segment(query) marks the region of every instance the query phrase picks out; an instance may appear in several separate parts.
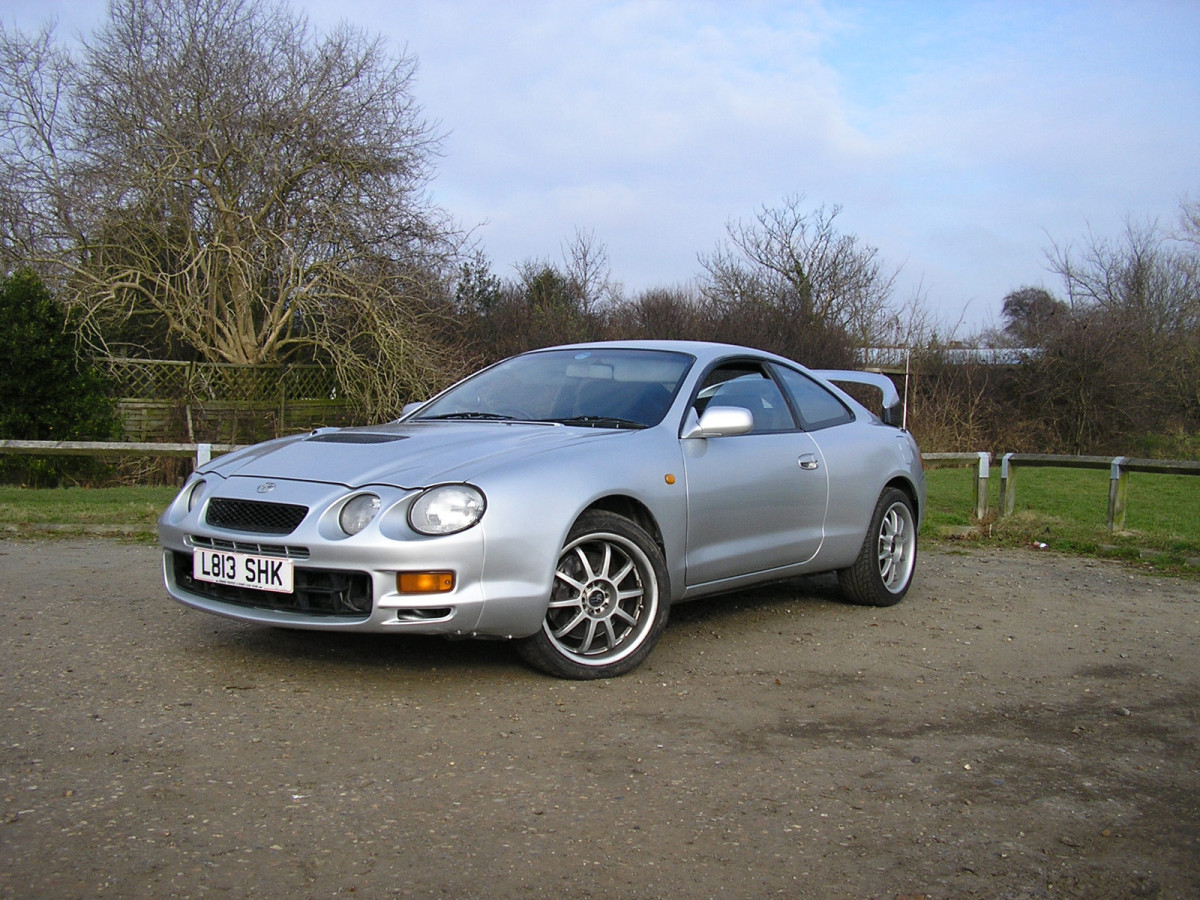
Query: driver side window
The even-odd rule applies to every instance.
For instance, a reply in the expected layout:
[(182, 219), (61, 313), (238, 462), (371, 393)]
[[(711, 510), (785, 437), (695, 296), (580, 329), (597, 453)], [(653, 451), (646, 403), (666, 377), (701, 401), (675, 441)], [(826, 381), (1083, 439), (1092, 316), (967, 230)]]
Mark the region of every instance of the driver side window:
[(694, 405), (698, 416), (708, 407), (740, 407), (750, 411), (755, 421), (751, 433), (777, 432), (795, 430), (797, 425), (785, 399), (774, 381), (759, 365), (722, 365), (708, 374), (700, 390)]

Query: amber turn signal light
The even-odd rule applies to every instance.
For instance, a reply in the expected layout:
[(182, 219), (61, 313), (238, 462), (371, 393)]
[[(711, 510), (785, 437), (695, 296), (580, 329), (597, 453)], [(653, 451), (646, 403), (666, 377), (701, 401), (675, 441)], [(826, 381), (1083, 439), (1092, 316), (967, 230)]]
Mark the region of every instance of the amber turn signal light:
[(436, 572), (405, 572), (397, 574), (397, 588), (400, 593), (415, 594), (444, 593), (453, 590), (455, 583), (455, 573), (448, 571)]

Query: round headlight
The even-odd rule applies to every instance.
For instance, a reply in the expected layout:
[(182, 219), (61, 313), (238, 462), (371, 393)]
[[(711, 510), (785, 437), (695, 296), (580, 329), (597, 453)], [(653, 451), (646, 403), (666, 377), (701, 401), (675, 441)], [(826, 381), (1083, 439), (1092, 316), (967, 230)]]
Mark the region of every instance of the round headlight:
[(187, 499), (187, 512), (192, 512), (199, 503), (203, 496), (206, 483), (202, 478), (193, 483), (188, 490)]
[(428, 490), (419, 496), (409, 510), (409, 523), (416, 532), (427, 535), (443, 535), (452, 534), (470, 528), (480, 520), (486, 508), (485, 498), (479, 490), (469, 485), (445, 485)]
[(360, 494), (347, 502), (343, 507), (339, 515), (339, 524), (342, 530), (348, 535), (354, 535), (360, 532), (370, 523), (377, 513), (380, 507), (380, 498), (373, 494)]

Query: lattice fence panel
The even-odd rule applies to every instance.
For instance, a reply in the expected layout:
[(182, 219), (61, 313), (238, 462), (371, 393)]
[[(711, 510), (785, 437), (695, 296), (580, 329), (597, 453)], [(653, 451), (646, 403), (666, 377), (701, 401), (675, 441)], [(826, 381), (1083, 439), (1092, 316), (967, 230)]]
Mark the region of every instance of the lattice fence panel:
[(153, 361), (119, 358), (96, 360), (113, 381), (118, 397), (142, 400), (164, 400), (190, 396), (191, 371), (193, 364), (179, 361)]
[(316, 365), (299, 365), (288, 367), (281, 382), (288, 400), (336, 400), (341, 394), (334, 372)]
[(205, 440), (234, 443), (248, 443), (318, 426), (354, 424), (353, 406), (342, 397), (333, 372), (318, 365), (248, 366), (230, 364), (109, 358), (97, 361), (113, 379), (119, 410), (125, 422), (127, 440)]
[(275, 401), (281, 398), (335, 400), (340, 393), (333, 371), (317, 365), (253, 366), (218, 363), (109, 358), (98, 361), (113, 380), (118, 396), (127, 399), (158, 400), (192, 399), (210, 401), (239, 401), (254, 402)]

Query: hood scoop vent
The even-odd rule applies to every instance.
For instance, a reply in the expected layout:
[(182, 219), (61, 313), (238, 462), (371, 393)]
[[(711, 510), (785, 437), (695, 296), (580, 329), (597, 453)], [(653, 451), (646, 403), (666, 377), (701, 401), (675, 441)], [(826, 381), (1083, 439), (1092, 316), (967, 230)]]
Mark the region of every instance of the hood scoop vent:
[(310, 442), (349, 444), (382, 444), (407, 439), (407, 435), (390, 435), (384, 434), (351, 432), (347, 433), (337, 432), (316, 434), (306, 440)]

